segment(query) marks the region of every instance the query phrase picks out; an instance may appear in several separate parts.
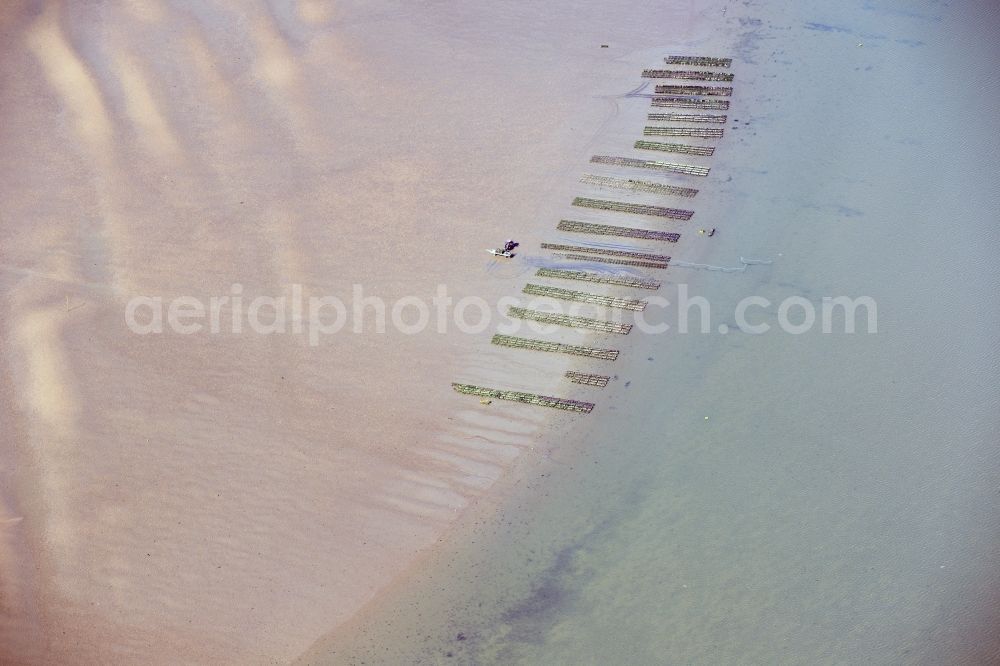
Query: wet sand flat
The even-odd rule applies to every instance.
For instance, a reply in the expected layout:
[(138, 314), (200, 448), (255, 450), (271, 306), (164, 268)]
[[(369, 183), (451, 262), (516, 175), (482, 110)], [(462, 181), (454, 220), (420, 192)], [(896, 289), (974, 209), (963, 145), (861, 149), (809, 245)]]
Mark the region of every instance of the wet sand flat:
[[(473, 294), (490, 300), (519, 288), (519, 275), (482, 252), (510, 235), (537, 246), (540, 219), (552, 217), (551, 191), (579, 161), (612, 107), (593, 100), (630, 68), (601, 43), (618, 38), (655, 44), (659, 28), (641, 2), (609, 31), (600, 5), (563, 4), (541, 14), (526, 6), (329, 3), (148, 2), (116, 3), (12, 2), (0, 14), (0, 74), (4, 120), (0, 132), (0, 365), (0, 569), (3, 597), (0, 637), (6, 663), (275, 663), (289, 660), (345, 621), (441, 538), (457, 515), (490, 488), (520, 454), (536, 445), (546, 415), (511, 405), (480, 406), (451, 392), (450, 381), (506, 379), (511, 389), (552, 392), (564, 362), (547, 358), (513, 363), (514, 373), (497, 376), (507, 357), (489, 345), (490, 328), (474, 335), (342, 332), (311, 347), (306, 334), (219, 333), (136, 335), (124, 323), (125, 306), (133, 296), (208, 299), (221, 296), (290, 296), (294, 284), (308, 296), (350, 297), (354, 283), (390, 303), (407, 295), (429, 300), (443, 283), (455, 299)], [(685, 8), (660, 13), (661, 22), (689, 17)]]

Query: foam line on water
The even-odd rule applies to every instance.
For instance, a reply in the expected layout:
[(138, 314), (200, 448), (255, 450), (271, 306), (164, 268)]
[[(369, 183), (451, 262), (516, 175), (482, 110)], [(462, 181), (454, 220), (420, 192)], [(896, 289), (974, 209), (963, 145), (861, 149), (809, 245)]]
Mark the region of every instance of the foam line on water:
[(671, 266), (715, 271), (728, 273), (741, 272), (745, 272), (750, 265), (771, 265), (773, 260), (744, 259), (741, 255), (740, 260), (742, 265), (738, 267), (731, 267), (715, 266), (706, 264), (692, 263), (675, 260), (671, 262)]

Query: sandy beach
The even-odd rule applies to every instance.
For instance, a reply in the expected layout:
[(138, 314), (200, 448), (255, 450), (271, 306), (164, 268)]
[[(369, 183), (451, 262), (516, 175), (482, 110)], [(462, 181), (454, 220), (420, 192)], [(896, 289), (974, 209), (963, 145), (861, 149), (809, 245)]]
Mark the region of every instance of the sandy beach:
[(218, 333), (137, 335), (122, 315), (134, 297), (208, 299), (240, 293), (243, 297), (350, 296), (354, 284), (391, 304), (406, 296), (430, 300), (442, 283), (456, 300), (470, 294), (493, 301), (520, 288), (524, 266), (508, 267), (482, 253), (511, 235), (535, 249), (616, 104), (598, 101), (635, 75), (625, 52), (657, 44), (662, 24), (700, 19), (688, 6), (663, 12), (650, 24), (648, 7), (637, 5), (615, 26), (602, 25), (603, 8), (565, 4), (543, 14), (517, 7), (366, 5), (305, 0), (295, 3), (174, 3), (152, 1), (116, 3), (8, 2), (0, 19), (4, 108), (0, 280), (3, 295), (2, 528), (3, 613), (0, 632), (6, 663), (280, 663), (290, 660), (357, 611), (441, 538), (457, 515), (501, 478), (518, 456), (538, 445), (546, 413), (497, 403), (488, 410), (451, 392), (450, 381), (506, 381), (509, 388), (552, 392), (566, 359), (516, 359), (489, 346), (490, 327), (477, 334), (376, 334), (372, 322), (311, 344), (306, 334), (254, 334), (223, 327)]
[[(998, 156), (989, 73), (946, 42), (958, 33), (995, 63), (991, 11), (879, 2), (843, 9), (785, 3), (618, 3), (549, 3), (545, 8), (497, 3), (195, 2), (156, 0), (86, 3), (7, 2), (0, 16), (0, 523), (0, 662), (13, 664), (574, 663), (819, 663), (990, 663), (996, 526), (995, 383), (995, 263), (983, 250), (996, 240), (991, 174)], [(391, 322), (395, 303), (474, 297), (490, 304), (519, 293), (536, 268), (552, 260), (538, 244), (573, 240), (554, 228), (559, 219), (627, 223), (615, 214), (570, 208), (572, 197), (603, 195), (578, 181), (583, 174), (630, 175), (588, 163), (593, 154), (632, 155), (650, 107), (639, 73), (674, 51), (733, 57), (737, 93), (715, 157), (709, 177), (649, 177), (701, 189), (680, 244), (662, 250), (682, 261), (661, 277), (670, 296), (682, 281), (730, 311), (739, 298), (871, 294), (880, 300), (883, 328), (878, 336), (627, 336), (606, 391), (568, 383), (563, 370), (595, 368), (571, 357), (491, 346), (499, 317), (470, 333), (447, 317), (414, 334)], [(375, 302), (362, 306), (339, 332), (310, 337), (312, 320), (293, 306), (269, 334), (231, 325), (257, 296), (290, 303), (324, 296), (357, 303), (357, 290), (386, 304), (389, 325), (380, 333)], [(137, 297), (219, 303), (219, 331), (136, 333), (125, 314)], [(597, 402), (589, 416), (458, 395), (452, 381)], [(508, 237), (522, 244), (511, 262), (484, 253)], [(607, 339), (567, 329), (548, 338), (575, 345)], [(604, 192), (605, 197), (672, 206), (655, 196)], [(682, 268), (685, 263), (750, 269), (732, 274)], [(935, 240), (953, 212), (958, 238)], [(978, 180), (962, 169), (971, 159), (983, 164)], [(720, 227), (716, 239), (693, 234), (701, 226)], [(951, 102), (974, 89), (977, 104)], [(932, 131), (944, 111), (948, 133)]]

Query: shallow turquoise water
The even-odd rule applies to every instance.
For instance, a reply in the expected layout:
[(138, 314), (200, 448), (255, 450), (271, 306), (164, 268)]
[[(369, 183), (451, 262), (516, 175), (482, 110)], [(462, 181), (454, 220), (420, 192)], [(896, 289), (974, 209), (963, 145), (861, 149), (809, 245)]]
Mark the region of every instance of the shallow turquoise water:
[[(832, 7), (821, 2), (730, 5), (725, 23), (739, 63), (730, 127), (703, 192), (713, 198), (698, 214), (714, 216), (721, 231), (698, 261), (737, 266), (739, 256), (774, 259), (774, 264), (729, 274), (671, 268), (671, 277), (710, 299), (717, 323), (728, 323), (737, 300), (756, 293), (776, 302), (787, 296), (872, 296), (878, 303), (878, 334), (664, 335), (637, 340), (593, 417), (560, 421), (551, 436), (565, 442), (516, 489), (509, 504), (491, 518), (472, 516), (462, 528), (470, 538), (440, 554), (441, 565), (417, 577), (335, 649), (309, 657), (321, 663), (940, 664), (999, 664), (1000, 478), (997, 329), (997, 177), (1000, 155), (997, 133), (996, 12), (981, 4), (872, 2)], [(775, 323), (773, 308), (761, 320)]]

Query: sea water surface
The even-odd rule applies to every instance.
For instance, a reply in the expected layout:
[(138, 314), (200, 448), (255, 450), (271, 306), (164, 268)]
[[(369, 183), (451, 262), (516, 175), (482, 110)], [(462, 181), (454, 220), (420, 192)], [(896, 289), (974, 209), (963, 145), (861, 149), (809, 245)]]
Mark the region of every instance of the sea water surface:
[[(774, 261), (729, 274), (672, 266), (668, 278), (712, 303), (712, 334), (644, 336), (634, 343), (595, 412), (549, 434), (559, 445), (510, 492), (510, 503), (467, 520), (464, 543), (444, 549), (439, 564), (408, 582), (331, 649), (317, 649), (309, 663), (752, 664), (1000, 664), (1000, 411), (998, 407), (998, 179), (999, 170), (997, 9), (986, 2), (947, 3), (865, 0), (848, 2), (732, 2), (714, 43), (666, 44), (668, 50), (728, 49), (736, 58), (736, 89), (725, 139), (698, 201), (698, 218), (720, 232), (698, 250), (697, 262), (740, 267), (740, 256)], [(777, 303), (789, 296), (803, 296), (819, 309), (823, 296), (870, 296), (878, 305), (877, 333), (845, 334), (840, 320), (831, 332), (793, 335), (777, 330)], [(754, 310), (753, 319), (773, 326), (768, 334), (719, 333), (741, 298), (762, 295), (776, 306)]]

